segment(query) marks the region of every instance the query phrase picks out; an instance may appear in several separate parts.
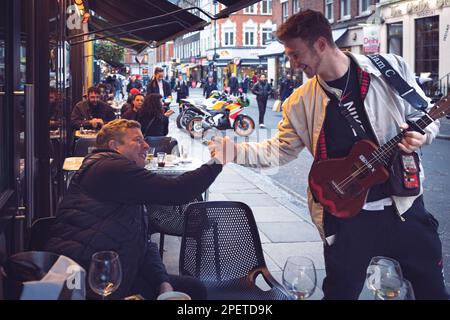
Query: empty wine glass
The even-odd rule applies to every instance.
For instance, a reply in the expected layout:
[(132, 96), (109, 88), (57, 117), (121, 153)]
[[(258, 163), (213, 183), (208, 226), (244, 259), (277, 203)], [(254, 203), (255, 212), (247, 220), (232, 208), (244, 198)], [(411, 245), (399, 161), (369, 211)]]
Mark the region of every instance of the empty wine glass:
[(122, 278), (121, 264), (117, 253), (113, 251), (101, 251), (93, 254), (90, 265), (88, 279), (90, 288), (96, 293), (102, 296), (102, 300), (117, 290), (120, 285)]
[(316, 272), (314, 264), (312, 260), (306, 257), (300, 256), (292, 256), (287, 259), (284, 267), (283, 274), (283, 283), (286, 288), (292, 295), (293, 299), (299, 300), (303, 300), (308, 298), (314, 293), (316, 286)]
[(395, 299), (399, 296), (403, 281), (402, 271), (399, 262), (389, 257), (377, 256), (372, 258), (367, 269), (366, 280), (367, 287), (374, 292), (375, 299), (387, 300), (390, 299)]

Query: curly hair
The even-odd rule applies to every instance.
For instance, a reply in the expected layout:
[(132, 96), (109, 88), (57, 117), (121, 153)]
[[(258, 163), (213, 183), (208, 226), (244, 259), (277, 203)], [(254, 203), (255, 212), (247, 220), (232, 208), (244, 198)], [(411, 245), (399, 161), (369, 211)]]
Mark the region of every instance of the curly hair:
[(288, 20), (280, 26), (277, 32), (277, 36), (281, 42), (292, 39), (299, 38), (306, 42), (311, 46), (316, 42), (319, 37), (324, 37), (330, 46), (335, 47), (335, 44), (332, 35), (331, 25), (325, 16), (320, 12), (308, 9), (300, 12), (288, 18)]
[(151, 119), (153, 118), (162, 116), (163, 114), (161, 101), (162, 97), (160, 94), (154, 93), (150, 93), (152, 94), (149, 94), (145, 97), (143, 105), (140, 111), (141, 116)]

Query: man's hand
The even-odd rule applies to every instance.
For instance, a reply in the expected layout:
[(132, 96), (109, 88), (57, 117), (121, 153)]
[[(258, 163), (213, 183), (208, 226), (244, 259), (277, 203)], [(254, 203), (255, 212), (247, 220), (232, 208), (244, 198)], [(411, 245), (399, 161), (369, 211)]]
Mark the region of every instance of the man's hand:
[(164, 113), (164, 116), (168, 117), (172, 115), (174, 112), (174, 111), (170, 109)]
[(104, 124), (103, 120), (99, 118), (94, 118), (90, 120), (91, 125), (95, 130), (98, 126), (98, 128), (101, 128)]
[(161, 283), (159, 293), (160, 294), (167, 292), (172, 291), (174, 290), (170, 283), (166, 282), (162, 282), (164, 283)]
[[(422, 135), (421, 133), (414, 131), (407, 131), (404, 137), (398, 145), (401, 150), (407, 153), (411, 153), (417, 150), (418, 149), (425, 143), (426, 139), (426, 135)], [(400, 127), (403, 129), (407, 129), (409, 127), (408, 124), (403, 123)]]
[(231, 141), (229, 137), (226, 136), (225, 138), (215, 137), (208, 142), (208, 146), (212, 158), (216, 159), (218, 163), (225, 165), (226, 163), (234, 161), (236, 154), (236, 145)]

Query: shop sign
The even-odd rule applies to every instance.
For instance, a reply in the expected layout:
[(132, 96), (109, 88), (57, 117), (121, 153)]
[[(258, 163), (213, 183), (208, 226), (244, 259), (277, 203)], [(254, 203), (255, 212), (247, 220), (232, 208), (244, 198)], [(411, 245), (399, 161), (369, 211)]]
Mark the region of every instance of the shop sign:
[(363, 29), (363, 53), (366, 54), (374, 53), (378, 53), (380, 48), (380, 41), (379, 37), (380, 33), (380, 26), (378, 25), (370, 25), (368, 26), (364, 26)]
[(240, 58), (239, 57), (235, 57), (233, 60), (233, 62), (235, 65), (239, 65), (240, 63)]

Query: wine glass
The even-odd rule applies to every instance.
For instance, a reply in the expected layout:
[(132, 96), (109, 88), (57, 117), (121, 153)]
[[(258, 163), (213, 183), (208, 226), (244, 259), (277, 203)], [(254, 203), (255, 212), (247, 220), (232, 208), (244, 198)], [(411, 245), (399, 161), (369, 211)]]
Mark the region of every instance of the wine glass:
[(102, 251), (93, 254), (90, 265), (88, 279), (90, 288), (96, 293), (102, 296), (102, 300), (117, 290), (122, 280), (122, 271), (119, 256), (115, 251)]
[(292, 298), (296, 300), (303, 300), (308, 298), (314, 293), (316, 286), (316, 272), (314, 264), (312, 260), (306, 257), (300, 256), (292, 256), (287, 259), (284, 267), (282, 279), (283, 279), (283, 283), (287, 290), (292, 294)]
[(372, 258), (367, 269), (366, 280), (367, 287), (374, 292), (375, 298), (383, 300), (396, 299), (400, 295), (403, 279), (402, 271), (399, 262), (389, 257), (377, 256)]

